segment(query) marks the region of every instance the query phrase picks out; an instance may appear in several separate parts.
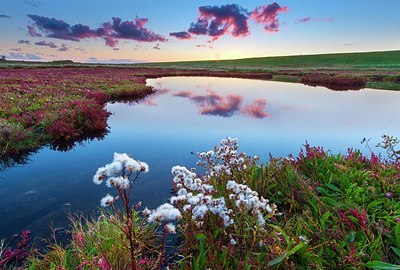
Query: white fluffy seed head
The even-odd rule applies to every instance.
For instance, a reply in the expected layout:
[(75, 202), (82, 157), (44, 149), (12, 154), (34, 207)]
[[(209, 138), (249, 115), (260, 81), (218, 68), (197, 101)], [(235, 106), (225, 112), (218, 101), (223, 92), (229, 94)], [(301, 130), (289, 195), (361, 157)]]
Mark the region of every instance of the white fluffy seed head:
[(114, 203), (115, 199), (114, 197), (109, 194), (106, 195), (106, 196), (101, 199), (100, 204), (102, 207), (106, 207), (109, 206)]

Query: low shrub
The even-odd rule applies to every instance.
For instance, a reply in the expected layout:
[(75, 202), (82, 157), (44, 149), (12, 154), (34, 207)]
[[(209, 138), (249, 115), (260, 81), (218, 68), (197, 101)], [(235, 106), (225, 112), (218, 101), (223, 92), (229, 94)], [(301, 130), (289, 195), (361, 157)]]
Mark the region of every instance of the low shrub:
[(314, 86), (323, 86), (328, 88), (332, 90), (358, 90), (364, 88), (367, 82), (366, 78), (354, 76), (338, 75), (332, 76), (327, 74), (319, 73), (315, 73), (311, 74), (306, 74), (301, 77), (300, 82), (307, 85)]

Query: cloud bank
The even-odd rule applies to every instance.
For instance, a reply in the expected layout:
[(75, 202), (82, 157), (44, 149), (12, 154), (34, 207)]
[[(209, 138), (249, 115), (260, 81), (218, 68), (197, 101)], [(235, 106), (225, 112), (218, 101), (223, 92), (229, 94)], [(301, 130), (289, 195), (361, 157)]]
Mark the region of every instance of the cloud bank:
[(28, 26), (28, 33), (33, 37), (39, 37), (44, 36), (46, 37), (79, 42), (83, 39), (96, 38), (103, 38), (106, 46), (113, 47), (117, 46), (120, 40), (133, 40), (141, 42), (165, 42), (167, 39), (160, 35), (153, 32), (145, 27), (148, 22), (148, 18), (136, 18), (131, 21), (122, 21), (122, 19), (114, 16), (111, 21), (103, 23), (101, 27), (93, 29), (86, 25), (80, 24), (71, 25), (64, 21), (53, 18), (45, 17), (31, 14), (27, 16), (33, 20), (33, 24)]

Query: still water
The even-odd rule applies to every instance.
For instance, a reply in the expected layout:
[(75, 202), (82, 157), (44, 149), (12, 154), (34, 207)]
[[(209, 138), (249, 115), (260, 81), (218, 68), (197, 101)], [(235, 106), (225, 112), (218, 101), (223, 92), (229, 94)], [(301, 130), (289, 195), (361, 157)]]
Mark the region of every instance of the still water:
[(150, 172), (142, 177), (136, 184), (133, 194), (133, 201), (142, 201), (142, 205), (153, 208), (166, 201), (170, 195), (171, 167), (178, 164), (192, 167), (197, 160), (190, 152), (208, 150), (226, 136), (237, 137), (242, 151), (252, 155), (258, 154), (262, 160), (267, 160), (270, 152), (276, 156), (285, 156), (291, 153), (297, 154), (301, 146), (307, 141), (312, 145), (321, 145), (335, 153), (345, 153), (348, 147), (356, 147), (368, 152), (360, 143), (363, 138), (371, 138), (370, 145), (374, 146), (384, 133), (400, 137), (400, 92), (364, 89), (359, 91), (337, 92), (321, 87), (311, 87), (295, 84), (253, 80), (218, 78), (172, 77), (148, 80), (148, 84), (159, 91), (140, 103), (109, 104), (106, 108), (114, 114), (109, 119), (110, 132), (104, 140), (85, 143), (67, 152), (58, 152), (45, 148), (32, 156), (28, 164), (14, 167), (0, 173), (0, 238), (8, 238), (24, 229), (31, 229), (34, 235), (48, 236), (50, 224), (60, 228), (67, 226), (67, 213), (83, 212), (88, 214), (99, 207), (99, 201), (109, 190), (104, 186), (93, 185), (92, 178), (97, 168), (112, 161), (113, 152), (125, 152), (149, 164)]

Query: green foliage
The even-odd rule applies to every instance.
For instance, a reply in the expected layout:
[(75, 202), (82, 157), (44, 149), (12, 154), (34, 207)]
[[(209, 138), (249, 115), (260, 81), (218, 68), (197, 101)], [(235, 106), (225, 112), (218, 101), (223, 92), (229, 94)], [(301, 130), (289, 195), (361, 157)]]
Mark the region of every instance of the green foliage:
[[(398, 241), (400, 233), (400, 188), (398, 175), (400, 164), (387, 162), (374, 155), (369, 158), (365, 157), (358, 151), (349, 150), (347, 156), (326, 154), (322, 148), (311, 147), (307, 145), (305, 151), (300, 153), (298, 158), (283, 159), (279, 158), (273, 159), (256, 175), (264, 175), (259, 180), (270, 186), (258, 191), (263, 195), (271, 198), (278, 203), (278, 208), (283, 214), (275, 225), (280, 227), (286, 233), (290, 239), (305, 237), (308, 241), (308, 246), (285, 260), (288, 264), (292, 263), (298, 269), (335, 267), (333, 268), (357, 269), (361, 268), (370, 261), (381, 261), (386, 263), (399, 264), (400, 260), (398, 245)], [(262, 185), (254, 179), (248, 183), (252, 186)], [(272, 262), (283, 261), (281, 256)], [(257, 166), (254, 171), (259, 171)]]

